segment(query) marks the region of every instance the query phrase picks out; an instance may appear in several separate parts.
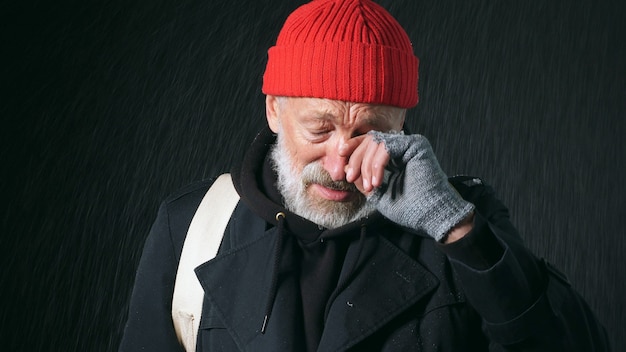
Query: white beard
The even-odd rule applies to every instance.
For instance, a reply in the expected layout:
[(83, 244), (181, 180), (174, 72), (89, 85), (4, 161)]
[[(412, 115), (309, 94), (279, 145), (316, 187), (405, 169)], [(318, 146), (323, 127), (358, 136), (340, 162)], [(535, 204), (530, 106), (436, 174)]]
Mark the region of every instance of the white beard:
[[(300, 173), (295, 168), (281, 131), (278, 135), (277, 142), (273, 147), (270, 156), (278, 176), (277, 187), (284, 200), (286, 209), (300, 216), (326, 228), (336, 228), (351, 222), (365, 217), (372, 213), (375, 209), (374, 205), (366, 201), (366, 197), (352, 184), (342, 181), (334, 181), (318, 161), (307, 164)], [(345, 202), (333, 201), (319, 197), (314, 198), (307, 193), (308, 186), (315, 182), (330, 189), (354, 191), (359, 196), (354, 200)]]

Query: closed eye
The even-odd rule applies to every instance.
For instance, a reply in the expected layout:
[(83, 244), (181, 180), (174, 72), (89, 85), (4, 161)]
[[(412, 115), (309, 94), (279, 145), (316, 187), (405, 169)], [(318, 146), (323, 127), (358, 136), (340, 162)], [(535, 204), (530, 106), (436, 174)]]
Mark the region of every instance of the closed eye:
[(308, 139), (314, 142), (318, 142), (326, 140), (328, 138), (332, 131), (330, 130), (307, 130)]

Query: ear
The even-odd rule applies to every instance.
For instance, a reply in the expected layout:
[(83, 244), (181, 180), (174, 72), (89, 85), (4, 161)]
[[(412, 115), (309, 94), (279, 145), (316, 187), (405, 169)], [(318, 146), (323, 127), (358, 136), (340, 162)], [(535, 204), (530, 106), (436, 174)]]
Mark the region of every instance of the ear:
[(407, 113), (407, 109), (403, 109), (401, 116), (400, 124), (400, 128), (401, 130), (404, 129), (405, 124), (405, 120)]
[(278, 133), (279, 129), (280, 122), (278, 114), (279, 110), (279, 103), (277, 97), (272, 95), (266, 95), (266, 116), (269, 127), (274, 133)]

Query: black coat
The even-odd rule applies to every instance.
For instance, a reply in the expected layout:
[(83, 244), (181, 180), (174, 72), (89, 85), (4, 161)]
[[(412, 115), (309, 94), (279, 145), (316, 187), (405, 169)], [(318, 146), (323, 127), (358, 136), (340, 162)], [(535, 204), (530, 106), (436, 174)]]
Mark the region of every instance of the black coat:
[[(455, 177), (450, 180), (464, 198), (476, 205), (474, 229), (464, 238), (450, 245), (441, 245), (415, 231), (400, 228), (378, 215), (367, 220), (367, 236), (349, 243), (344, 262), (359, 265), (342, 267), (340, 276), (347, 284), (328, 303), (319, 351), (491, 351), (510, 350), (539, 351), (604, 351), (609, 349), (605, 332), (585, 303), (572, 289), (564, 276), (528, 251), (509, 221), (507, 209), (495, 198), (492, 189), (473, 177)], [(197, 268), (196, 273), (205, 291), (205, 299), (198, 337), (198, 351), (302, 351), (304, 346), (296, 266), (297, 259), (288, 249), (284, 254), (274, 306), (265, 334), (260, 333), (267, 294), (273, 274), (271, 270), (277, 229), (271, 215), (282, 205), (265, 201), (253, 176), (258, 165), (249, 161), (251, 166), (234, 173), (235, 184), (242, 198), (232, 216), (217, 257)], [(164, 201), (147, 240), (138, 270), (121, 351), (182, 351), (174, 332), (171, 316), (171, 302), (176, 271), (186, 233), (194, 213), (211, 181), (191, 186)], [(256, 161), (265, 154), (270, 140), (257, 140), (250, 157)], [(352, 224), (338, 230), (348, 236), (360, 226)]]

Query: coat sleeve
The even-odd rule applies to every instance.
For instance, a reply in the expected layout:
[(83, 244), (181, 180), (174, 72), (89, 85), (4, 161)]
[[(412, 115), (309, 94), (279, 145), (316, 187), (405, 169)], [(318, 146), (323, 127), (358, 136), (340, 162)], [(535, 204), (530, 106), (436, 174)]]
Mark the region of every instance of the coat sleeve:
[(527, 249), (510, 221), (507, 208), (495, 198), (493, 190), (477, 179), (450, 179), (461, 195), (476, 206), (476, 211), (473, 230), (464, 238), (451, 244), (438, 246), (448, 257), (463, 286), (467, 299), (483, 319), (483, 329), (491, 342), (492, 349), (499, 350), (503, 348), (520, 351), (606, 351), (610, 349), (606, 332), (583, 299), (570, 285), (565, 276), (545, 261), (537, 258)]
[(137, 271), (130, 303), (129, 314), (119, 351), (152, 351), (157, 352), (184, 351), (179, 343), (175, 333), (171, 316), (171, 304), (178, 261), (178, 256), (170, 232), (170, 225), (168, 209), (165, 202), (160, 207), (158, 214), (145, 243), (142, 256)]

